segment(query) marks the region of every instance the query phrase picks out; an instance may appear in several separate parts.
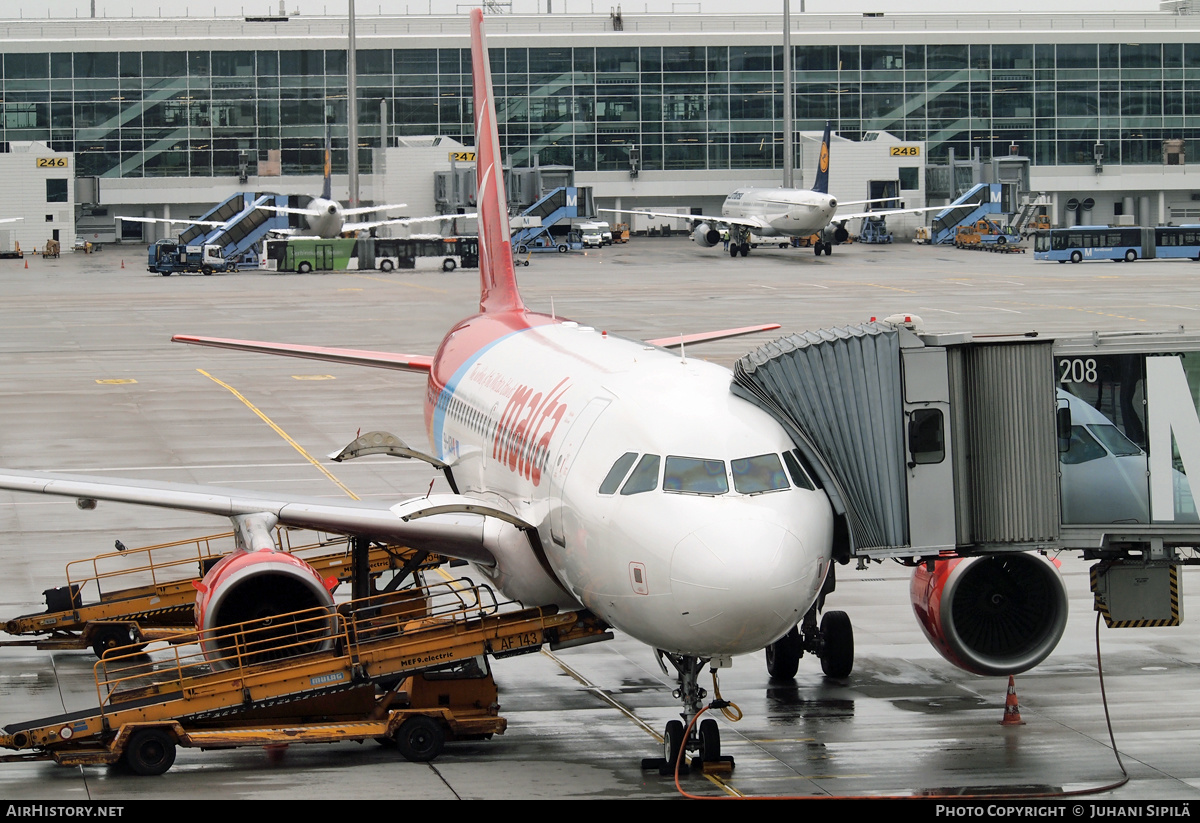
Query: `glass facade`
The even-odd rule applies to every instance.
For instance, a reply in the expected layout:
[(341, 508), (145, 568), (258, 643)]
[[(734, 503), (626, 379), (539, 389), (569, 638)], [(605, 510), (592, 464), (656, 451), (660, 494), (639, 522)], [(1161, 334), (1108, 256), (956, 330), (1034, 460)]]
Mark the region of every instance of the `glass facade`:
[[(1008, 154), (1011, 143), (1038, 165), (1091, 164), (1095, 142), (1103, 143), (1106, 164), (1160, 163), (1164, 139), (1200, 137), (1200, 43), (939, 44), (935, 45), (795, 45), (794, 110), (797, 130), (820, 130), (828, 118), (845, 138), (884, 129), (907, 141), (927, 141), (927, 159), (942, 162), (951, 147), (962, 158), (979, 147), (984, 158)], [(251, 172), (268, 150), (279, 150), (284, 174), (318, 174), (321, 170), (326, 123), (331, 124), (335, 169), (346, 169), (346, 51), (314, 50), (4, 53), (0, 74), (0, 141), (47, 141), (55, 150), (76, 152), (79, 175), (146, 177), (234, 175), (244, 151)], [(638, 146), (642, 170), (768, 169), (781, 167), (782, 47), (754, 45), (565, 46), (554, 48), (492, 48), (502, 147), (510, 164), (568, 164), (581, 171), (628, 170), (630, 147)], [(473, 144), (469, 51), (457, 48), (358, 50), (360, 169), (370, 172), (371, 151), (389, 136), (441, 134)], [(382, 102), (390, 125), (383, 128)]]

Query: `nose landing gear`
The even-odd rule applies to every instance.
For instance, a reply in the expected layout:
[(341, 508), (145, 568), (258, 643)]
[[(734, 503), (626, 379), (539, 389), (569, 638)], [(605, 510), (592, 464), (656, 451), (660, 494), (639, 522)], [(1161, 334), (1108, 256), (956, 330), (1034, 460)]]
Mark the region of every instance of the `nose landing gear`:
[[(642, 770), (658, 770), (661, 776), (674, 775), (677, 766), (681, 775), (690, 773), (690, 768), (717, 768), (729, 771), (735, 766), (733, 757), (721, 755), (720, 729), (716, 721), (710, 717), (695, 723), (697, 715), (705, 709), (704, 701), (709, 693), (698, 684), (698, 677), (709, 660), (657, 650), (660, 667), (669, 674), (664, 661), (670, 662), (676, 672), (679, 685), (671, 694), (683, 704), (682, 720), (671, 720), (666, 724), (663, 735), (663, 757), (642, 759)], [(717, 697), (707, 708), (724, 708), (731, 704)], [(688, 752), (696, 753), (688, 765)]]

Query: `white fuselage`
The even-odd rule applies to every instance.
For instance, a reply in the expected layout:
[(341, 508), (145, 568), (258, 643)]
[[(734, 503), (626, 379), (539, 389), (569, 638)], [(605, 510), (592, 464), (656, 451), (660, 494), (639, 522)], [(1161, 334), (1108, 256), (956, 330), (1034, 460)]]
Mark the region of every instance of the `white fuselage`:
[(335, 201), (317, 197), (312, 199), (306, 208), (308, 212), (305, 216), (309, 229), (314, 235), (325, 238), (333, 238), (338, 237), (345, 222), (345, 217), (339, 204)]
[[(487, 333), (468, 321), (450, 334), (438, 355), (446, 369), (431, 376), (426, 418), (435, 452), (451, 464), (462, 493), (511, 505), (519, 517), (536, 526), (545, 563), (561, 591), (612, 625), (659, 649), (702, 656), (729, 655), (759, 650), (798, 623), (817, 597), (831, 562), (832, 513), (826, 495), (785, 480), (774, 491), (738, 491), (734, 471), (746, 471), (746, 458), (789, 452), (794, 446), (776, 420), (730, 392), (731, 373), (726, 369), (572, 323), (551, 322), (510, 331), (478, 346), (467, 345), (473, 335)], [(707, 460), (699, 476), (679, 477), (677, 457)], [(637, 470), (647, 455), (659, 457), (653, 472)], [(482, 570), (501, 586), (507, 572), (502, 568)], [(619, 458), (630, 453), (623, 473), (612, 471)], [(455, 337), (465, 338), (456, 356)]]
[(804, 237), (821, 232), (835, 217), (838, 202), (831, 195), (806, 189), (760, 188), (743, 188), (735, 191), (728, 196), (722, 205), (722, 216), (762, 223), (752, 230), (762, 236)]

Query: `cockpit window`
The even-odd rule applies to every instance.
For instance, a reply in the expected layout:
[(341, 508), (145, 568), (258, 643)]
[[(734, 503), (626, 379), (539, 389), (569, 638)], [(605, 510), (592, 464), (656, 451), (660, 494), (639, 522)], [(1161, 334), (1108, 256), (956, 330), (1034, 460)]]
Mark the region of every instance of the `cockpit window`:
[(1071, 439), (1068, 451), (1059, 453), (1059, 458), (1061, 463), (1070, 465), (1088, 462), (1107, 456), (1105, 450), (1083, 426), (1076, 425), (1071, 427)]
[(618, 458), (615, 462), (599, 488), (599, 494), (611, 495), (616, 492), (625, 476), (636, 459), (637, 455), (635, 452), (627, 452)]
[(811, 490), (815, 490), (816, 487), (808, 473), (804, 467), (797, 451), (794, 450), (789, 452), (784, 452), (784, 460), (793, 483), (798, 488)]
[(664, 491), (670, 492), (715, 495), (728, 493), (728, 482), (725, 463), (720, 460), (669, 456), (666, 461), (666, 467), (663, 483)]
[(647, 454), (642, 456), (633, 472), (621, 490), (621, 495), (632, 495), (657, 489), (660, 460), (660, 455)]
[(735, 490), (742, 494), (753, 494), (790, 488), (778, 454), (765, 454), (757, 456), (732, 460), (731, 465)]
[(1111, 452), (1116, 456), (1127, 456), (1140, 454), (1141, 450), (1136, 444), (1122, 433), (1115, 425), (1107, 424), (1088, 424), (1087, 428)]

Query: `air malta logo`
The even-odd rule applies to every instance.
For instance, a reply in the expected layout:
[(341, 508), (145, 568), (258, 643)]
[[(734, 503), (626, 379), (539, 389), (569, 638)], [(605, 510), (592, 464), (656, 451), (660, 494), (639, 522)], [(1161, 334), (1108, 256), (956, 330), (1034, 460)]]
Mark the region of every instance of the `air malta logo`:
[(493, 458), (538, 486), (548, 457), (550, 444), (559, 425), (567, 412), (567, 405), (559, 401), (568, 387), (566, 377), (548, 392), (542, 393), (522, 384), (515, 388), (497, 424), (493, 438)]
[(827, 143), (822, 143), (820, 152), (819, 163), (819, 171), (823, 173), (828, 171), (829, 161), (829, 147)]

